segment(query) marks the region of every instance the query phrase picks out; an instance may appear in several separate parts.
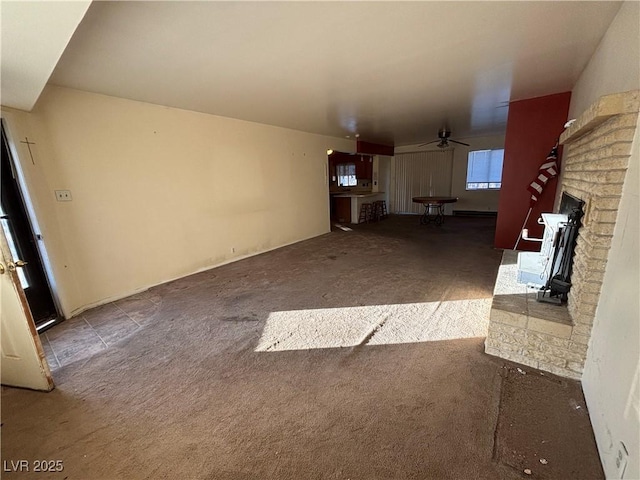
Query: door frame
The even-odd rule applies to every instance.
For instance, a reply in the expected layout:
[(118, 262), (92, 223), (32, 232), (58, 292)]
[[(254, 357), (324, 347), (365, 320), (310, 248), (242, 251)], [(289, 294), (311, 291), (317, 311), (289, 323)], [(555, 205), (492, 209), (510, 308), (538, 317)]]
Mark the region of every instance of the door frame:
[(16, 146), (12, 132), (11, 125), (12, 121), (10, 113), (3, 110), (1, 110), (0, 120), (6, 136), (7, 144), (11, 154), (11, 160), (17, 176), (16, 181), (19, 193), (27, 215), (27, 219), (34, 237), (37, 253), (44, 272), (46, 281), (59, 319), (65, 320), (64, 311), (57, 291), (55, 279), (39, 224), (34, 206), (31, 199), (23, 171), (21, 157)]

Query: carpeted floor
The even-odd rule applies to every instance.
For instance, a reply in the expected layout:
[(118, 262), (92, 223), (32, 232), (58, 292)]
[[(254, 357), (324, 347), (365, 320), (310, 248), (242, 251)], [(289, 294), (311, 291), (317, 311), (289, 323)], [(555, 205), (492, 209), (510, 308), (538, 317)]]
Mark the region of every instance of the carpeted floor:
[[(482, 353), (487, 309), (502, 252), (492, 249), (494, 219), (450, 218), (443, 227), (419, 226), (416, 217), (392, 217), (382, 222), (357, 227), (351, 232), (339, 231), (160, 286), (144, 293), (85, 314), (99, 326), (124, 321), (123, 313), (137, 325), (89, 355), (74, 355), (53, 373), (57, 388), (49, 394), (2, 387), (2, 461), (62, 460), (65, 469), (53, 475), (4, 471), (5, 478), (132, 479), (475, 479), (560, 478), (568, 472), (580, 479), (603, 478), (579, 384), (526, 369), (528, 384), (520, 386), (515, 365)], [(524, 466), (537, 460), (540, 437), (552, 443), (555, 455), (545, 464), (538, 462), (527, 476)], [(73, 319), (47, 333), (51, 337), (73, 345)], [(538, 423), (541, 405), (558, 421)], [(516, 421), (518, 431), (504, 429)]]

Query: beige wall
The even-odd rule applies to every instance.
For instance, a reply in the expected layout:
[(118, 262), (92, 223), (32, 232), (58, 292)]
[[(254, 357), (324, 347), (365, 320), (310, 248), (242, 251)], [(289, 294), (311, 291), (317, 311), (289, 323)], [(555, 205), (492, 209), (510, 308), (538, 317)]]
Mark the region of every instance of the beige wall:
[(640, 81), (640, 3), (636, 1), (628, 1), (623, 3), (618, 13), (573, 89), (569, 114), (569, 118), (576, 118), (602, 95), (638, 89)]
[[(50, 259), (64, 313), (70, 316), (90, 306), (128, 295), (148, 287), (246, 256), (329, 232), (327, 168), (326, 149), (353, 150), (354, 142), (259, 124), (50, 86), (45, 90), (32, 112), (2, 111), (14, 142), (27, 136), (34, 142), (34, 166), (22, 144), (16, 145)], [(54, 193), (58, 189), (71, 190), (73, 202), (56, 202)]]
[[(607, 266), (592, 331), (583, 377), (583, 386), (603, 466), (608, 478), (620, 478), (615, 464), (618, 442), (623, 441), (629, 452), (629, 464), (623, 478), (640, 478), (640, 466), (638, 456), (640, 445), (638, 433), (640, 429), (640, 386), (638, 382), (640, 367), (638, 290), (640, 292), (638, 247), (639, 237), (639, 204), (640, 148), (637, 130), (626, 176)], [(640, 38), (640, 5), (636, 2), (625, 2), (577, 83), (572, 95), (570, 117), (575, 117), (604, 94), (626, 91), (639, 88)]]
[[(458, 198), (458, 202), (452, 207), (448, 205), (445, 212), (450, 215), (453, 210), (486, 211), (496, 212), (498, 208), (499, 195), (499, 191), (466, 191), (466, 180), (468, 157), (469, 152), (473, 150), (479, 150), (504, 148), (504, 135), (467, 138), (456, 138), (457, 141), (470, 144), (470, 148), (460, 145), (456, 145), (454, 149), (454, 157), (453, 161), (451, 195)], [(395, 148), (395, 154), (428, 150), (433, 149), (433, 145), (427, 148), (416, 145), (409, 145)]]

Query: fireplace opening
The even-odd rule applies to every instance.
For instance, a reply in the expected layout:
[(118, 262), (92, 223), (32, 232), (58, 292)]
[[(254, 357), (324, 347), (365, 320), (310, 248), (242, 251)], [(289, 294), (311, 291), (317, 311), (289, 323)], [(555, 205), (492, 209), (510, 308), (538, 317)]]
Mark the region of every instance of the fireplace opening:
[(566, 303), (571, 286), (571, 276), (576, 242), (582, 218), (584, 214), (583, 210), (585, 202), (563, 191), (559, 209), (559, 214), (567, 219), (558, 223), (558, 229), (553, 238), (553, 254), (551, 263), (552, 267), (547, 282), (538, 290), (536, 298), (539, 302), (558, 304)]
[(536, 294), (536, 301), (560, 305), (566, 302), (571, 285), (571, 276), (575, 246), (578, 233), (583, 215), (584, 201), (563, 191), (558, 213), (542, 213), (537, 223), (544, 225), (544, 233), (542, 238), (538, 239), (528, 237), (528, 231), (523, 229), (523, 238), (539, 242), (541, 247), (539, 252), (519, 252), (518, 257), (518, 282), (538, 290)]
[(582, 213), (585, 203), (584, 201), (566, 192), (563, 192), (562, 195), (559, 208), (559, 213), (569, 215), (574, 212), (578, 210)]

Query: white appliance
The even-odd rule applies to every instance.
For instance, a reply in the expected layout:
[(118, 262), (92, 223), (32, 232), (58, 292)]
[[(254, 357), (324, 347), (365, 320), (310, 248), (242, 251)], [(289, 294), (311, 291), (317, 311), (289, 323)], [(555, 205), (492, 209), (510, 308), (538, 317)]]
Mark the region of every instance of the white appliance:
[(555, 255), (555, 247), (559, 242), (561, 235), (561, 229), (566, 226), (568, 219), (568, 215), (564, 214), (559, 214), (543, 213), (537, 223), (544, 225), (544, 233), (541, 239), (528, 237), (528, 230), (523, 230), (522, 238), (531, 241), (536, 241), (541, 243), (541, 248), (539, 252), (519, 252), (517, 262), (517, 282), (521, 284), (525, 284), (533, 288), (540, 288), (547, 284), (549, 277), (558, 270), (563, 254), (564, 246), (559, 246), (559, 251)]

